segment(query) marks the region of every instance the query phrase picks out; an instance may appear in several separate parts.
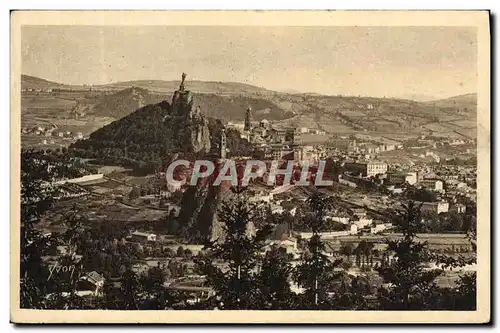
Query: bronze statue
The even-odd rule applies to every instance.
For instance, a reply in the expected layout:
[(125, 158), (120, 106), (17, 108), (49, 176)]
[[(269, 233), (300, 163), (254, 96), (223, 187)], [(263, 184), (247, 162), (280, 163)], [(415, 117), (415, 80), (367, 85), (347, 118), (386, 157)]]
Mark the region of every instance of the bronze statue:
[(179, 91), (184, 91), (184, 84), (186, 76), (186, 73), (183, 72), (182, 75), (182, 80), (180, 86)]

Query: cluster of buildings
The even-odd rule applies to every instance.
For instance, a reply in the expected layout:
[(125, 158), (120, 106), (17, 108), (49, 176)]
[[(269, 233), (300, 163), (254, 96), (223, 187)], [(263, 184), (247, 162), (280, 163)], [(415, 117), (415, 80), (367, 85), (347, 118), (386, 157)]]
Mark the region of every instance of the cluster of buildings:
[(402, 144), (377, 142), (360, 142), (354, 138), (344, 137), (340, 137), (336, 138), (333, 138), (328, 141), (328, 150), (330, 155), (343, 159), (360, 160), (369, 160), (375, 158), (379, 153), (403, 149)]
[(306, 127), (301, 127), (298, 129), (299, 133), (304, 134), (311, 134), (323, 136), (327, 134), (326, 133), (324, 130), (318, 129), (310, 129)]
[(462, 166), (451, 167), (437, 165), (435, 171), (428, 167), (420, 168), (415, 167), (401, 168), (390, 166), (386, 163), (382, 161), (360, 161), (358, 162), (344, 162), (345, 173), (339, 176), (339, 183), (353, 187), (358, 187), (362, 183), (371, 182), (383, 186), (393, 194), (401, 194), (406, 186), (410, 185), (414, 186), (418, 189), (423, 188), (435, 194), (438, 199), (436, 202), (422, 202), (422, 212), (437, 214), (452, 212), (461, 214), (466, 212), (466, 206), (456, 199), (460, 196), (464, 196), (474, 201), (476, 200), (475, 175), (475, 168), (469, 168)]
[(39, 136), (50, 137), (69, 138), (79, 140), (84, 138), (83, 132), (78, 132), (74, 133), (70, 131), (56, 131), (57, 127), (51, 126), (53, 127), (36, 126), (34, 127), (24, 127), (20, 130), (22, 134), (30, 134)]
[(41, 92), (45, 92), (49, 93), (53, 92), (53, 89), (51, 88), (23, 88), (22, 87), (21, 92), (36, 92), (40, 93)]
[(282, 127), (274, 126), (272, 123), (265, 119), (258, 121), (253, 120), (251, 107), (248, 107), (245, 113), (245, 118), (243, 124), (231, 122), (227, 124), (227, 128), (233, 128), (239, 131), (242, 138), (246, 139), (255, 146), (258, 150), (262, 151), (265, 159), (300, 159), (299, 155), (301, 150), (301, 131), (294, 127)]

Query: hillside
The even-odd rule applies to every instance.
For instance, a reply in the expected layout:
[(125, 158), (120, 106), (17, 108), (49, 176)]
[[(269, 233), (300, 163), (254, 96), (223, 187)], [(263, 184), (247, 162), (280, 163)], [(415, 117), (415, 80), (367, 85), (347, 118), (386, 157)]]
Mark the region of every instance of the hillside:
[[(251, 105), (254, 119), (258, 120), (265, 119), (272, 120), (277, 126), (292, 126), (324, 131), (324, 137), (313, 136), (309, 139), (305, 136), (305, 142), (324, 142), (330, 135), (348, 135), (362, 132), (373, 137), (389, 137), (397, 140), (424, 134), (451, 137), (475, 137), (476, 117), (476, 94), (470, 94), (429, 102), (419, 102), (407, 99), (363, 97), (359, 96), (328, 96), (313, 94), (273, 92), (262, 88), (240, 83), (228, 82), (211, 82), (189, 81), (190, 89), (196, 93), (196, 103), (205, 115), (227, 121), (243, 121), (245, 109)], [(145, 105), (171, 99), (172, 93), (178, 87), (179, 81), (141, 80), (116, 83), (89, 87), (72, 87), (72, 91), (49, 93), (24, 93), (22, 101), (22, 110), (29, 110), (36, 118), (29, 122), (30, 126), (43, 118), (50, 123), (62, 123), (57, 118), (72, 118), (74, 114), (85, 115), (77, 119), (88, 124), (95, 121), (95, 126), (104, 123), (99, 118), (118, 119)], [(22, 77), (23, 84), (45, 86), (57, 83), (27, 76)], [(87, 127), (80, 129), (71, 129), (87, 134)]]
[(428, 103), (435, 105), (439, 107), (450, 108), (466, 108), (469, 110), (475, 110), (477, 107), (477, 96), (476, 92), (471, 94), (466, 94), (452, 97), (444, 99), (437, 100), (429, 102)]
[[(293, 117), (293, 112), (287, 112), (273, 103), (263, 98), (240, 95), (231, 96), (211, 94), (202, 94), (196, 93), (195, 105), (199, 106), (204, 113), (210, 117), (218, 118), (225, 121), (243, 121), (245, 112), (248, 106), (251, 106), (254, 111), (254, 118), (257, 120), (265, 119), (272, 120), (281, 120)], [(109, 94), (104, 95), (99, 99), (90, 112), (95, 116), (108, 117), (119, 119), (129, 114), (135, 110), (149, 104), (156, 104), (166, 99), (171, 100), (170, 94), (158, 94), (142, 88), (132, 87)]]
[[(236, 82), (197, 81), (190, 81), (190, 89), (198, 93), (230, 95), (266, 95), (275, 93), (275, 92), (259, 87), (247, 84)], [(117, 91), (135, 87), (149, 90), (158, 93), (170, 93), (179, 87), (179, 80), (166, 81), (162, 80), (132, 80), (107, 84), (97, 85), (92, 85), (92, 90), (102, 90)], [(26, 89), (30, 88), (35, 89), (58, 88), (71, 89), (77, 90), (78, 89), (88, 90), (90, 86), (74, 85), (70, 85), (49, 81), (44, 79), (23, 74), (21, 77), (21, 88)]]
[(21, 75), (21, 88), (24, 89), (40, 89), (55, 88), (63, 86), (62, 84), (46, 80), (41, 78), (25, 75)]
[[(182, 153), (191, 156), (198, 156), (217, 155), (220, 139), (220, 132), (223, 126), (220, 120), (199, 115), (191, 109), (178, 109), (165, 100), (157, 104), (150, 104), (138, 109), (130, 114), (99, 129), (91, 134), (88, 140), (80, 140), (70, 146), (71, 151), (78, 156), (86, 158), (95, 158), (101, 163), (116, 164), (148, 172), (164, 168), (170, 160), (172, 153)], [(229, 152), (249, 154), (252, 150), (251, 145), (245, 140), (240, 139), (238, 133), (228, 129), (227, 134), (227, 145)], [(196, 142), (200, 137), (208, 142)]]
[(197, 94), (196, 99), (196, 104), (200, 105), (201, 109), (209, 116), (219, 118), (226, 121), (243, 121), (246, 109), (251, 105), (253, 112), (253, 116), (255, 120), (260, 120), (264, 119), (273, 120), (281, 120), (293, 117), (294, 116), (293, 112), (286, 111), (272, 102), (260, 97), (253, 97), (241, 95), (231, 96), (221, 96), (213, 94)]
[[(251, 95), (258, 94), (266, 95), (274, 92), (259, 87), (243, 83), (233, 82), (200, 81), (199, 81), (189, 81), (190, 89), (198, 93), (211, 94), (253, 94)], [(131, 87), (138, 87), (157, 92), (163, 92), (167, 93), (173, 91), (178, 88), (179, 82), (178, 80), (171, 81), (157, 80), (135, 80), (133, 81), (127, 81), (103, 85), (96, 85), (95, 87), (99, 89), (112, 89), (119, 90)]]
[(97, 116), (109, 117), (119, 119), (144, 106), (150, 104), (155, 104), (161, 102), (162, 96), (154, 94), (143, 88), (132, 87), (107, 95), (102, 96), (92, 108), (91, 112)]

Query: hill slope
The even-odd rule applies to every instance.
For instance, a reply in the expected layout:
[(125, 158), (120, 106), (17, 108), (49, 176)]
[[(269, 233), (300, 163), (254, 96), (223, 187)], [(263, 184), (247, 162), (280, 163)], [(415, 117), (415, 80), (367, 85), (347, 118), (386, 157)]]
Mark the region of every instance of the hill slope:
[[(273, 92), (257, 86), (236, 82), (197, 81), (189, 81), (190, 89), (198, 93), (221, 94), (261, 94), (265, 95)], [(125, 89), (131, 87), (138, 87), (158, 92), (171, 92), (178, 88), (179, 81), (175, 80), (174, 81), (154, 80), (135, 80), (133, 81), (127, 81), (95, 86), (96, 88), (115, 89)]]
[[(80, 140), (69, 147), (76, 155), (87, 158), (95, 158), (104, 163), (117, 164), (149, 172), (165, 167), (170, 160), (171, 155), (176, 152), (198, 156), (205, 156), (209, 154), (217, 154), (220, 140), (220, 133), (223, 125), (220, 120), (212, 118), (207, 119), (202, 116), (190, 118), (185, 115), (186, 110), (180, 110), (179, 114), (166, 100), (157, 104), (147, 105), (126, 116), (103, 127), (92, 133), (88, 140)], [(227, 146), (230, 152), (243, 154), (252, 152), (252, 147), (248, 141), (240, 139), (239, 134), (232, 130), (227, 130)], [(195, 142), (196, 133), (205, 133), (207, 130), (207, 142), (199, 147), (208, 147), (209, 151), (197, 149), (199, 143)]]
[(132, 87), (101, 97), (99, 100), (93, 107), (91, 112), (97, 116), (111, 117), (117, 119), (119, 119), (144, 106), (149, 104), (153, 104), (161, 102), (162, 98), (160, 95), (153, 94), (147, 90), (142, 88)]
[(449, 98), (432, 101), (428, 102), (439, 107), (454, 107), (463, 108), (467, 107), (469, 109), (476, 109), (477, 103), (477, 93), (470, 93), (472, 94), (467, 94), (455, 96)]
[[(455, 136), (457, 131), (464, 134), (475, 128), (477, 94), (470, 94), (429, 102), (418, 102), (406, 99), (365, 97), (357, 96), (327, 96), (316, 94), (291, 94), (275, 92), (249, 85), (231, 82), (211, 82), (189, 81), (190, 89), (197, 92), (196, 103), (206, 115), (226, 121), (243, 121), (246, 107), (252, 106), (254, 120), (266, 119), (274, 121), (276, 125), (302, 127), (325, 131), (325, 137), (332, 135), (346, 135), (367, 132), (371, 135), (380, 135), (392, 137), (415, 135), (425, 133), (442, 136)], [(89, 87), (80, 87), (82, 92), (74, 91), (63, 96), (36, 96), (48, 112), (52, 112), (60, 104), (68, 104), (70, 108), (77, 108), (82, 105), (92, 114), (92, 108), (87, 106), (94, 106), (96, 115), (118, 119), (132, 112), (143, 105), (171, 99), (171, 91), (177, 88), (179, 81), (142, 80), (116, 83), (92, 87), (92, 94), (100, 95), (93, 100), (81, 102), (78, 94), (90, 94)], [(24, 84), (51, 85), (56, 83), (23, 75)], [(77, 106), (69, 105), (72, 100), (80, 102)], [(31, 102), (35, 97), (29, 96)], [(37, 108), (37, 116), (41, 115)], [(467, 135), (475, 136), (472, 132)], [(48, 118), (54, 116), (50, 113)]]
[[(288, 112), (269, 101), (264, 98), (239, 95), (232, 96), (211, 94), (197, 94), (195, 104), (200, 107), (203, 112), (210, 117), (218, 118), (225, 121), (243, 121), (246, 108), (250, 105), (254, 111), (253, 115), (256, 120), (266, 119), (271, 120), (283, 120), (294, 116), (293, 112)], [(167, 95), (155, 93), (142, 88), (132, 87), (102, 96), (93, 107), (91, 111), (95, 116), (109, 117), (119, 119), (146, 105), (158, 103), (165, 99)]]
[(40, 89), (55, 88), (63, 86), (62, 84), (50, 81), (40, 78), (32, 76), (25, 75), (21, 75), (21, 88), (24, 89)]
[[(273, 94), (274, 92), (264, 88), (237, 82), (196, 81), (190, 81), (190, 89), (198, 93), (232, 95), (242, 94), (243, 95), (254, 95), (258, 94), (263, 95)], [(135, 87), (145, 89), (159, 93), (169, 93), (178, 88), (179, 80), (168, 81), (160, 80), (132, 80), (107, 84), (97, 85), (92, 85), (92, 90), (108, 90), (113, 91), (122, 90)], [(32, 89), (55, 88), (89, 89), (89, 86), (63, 84), (24, 74), (21, 77), (21, 89), (34, 88)]]

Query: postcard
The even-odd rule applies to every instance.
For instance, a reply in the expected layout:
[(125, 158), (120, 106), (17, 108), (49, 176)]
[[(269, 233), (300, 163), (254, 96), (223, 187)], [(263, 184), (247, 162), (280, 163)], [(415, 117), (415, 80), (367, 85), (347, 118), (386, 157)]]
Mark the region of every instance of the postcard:
[(11, 322), (20, 323), (486, 323), (490, 321), (490, 45), (489, 11), (12, 11), (11, 16)]

